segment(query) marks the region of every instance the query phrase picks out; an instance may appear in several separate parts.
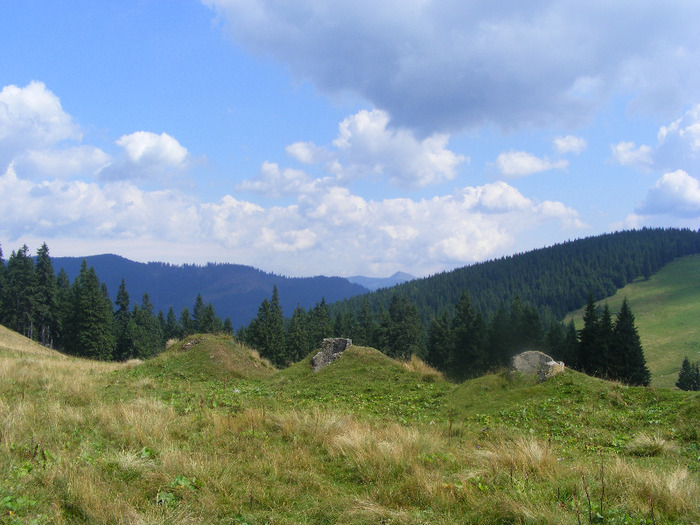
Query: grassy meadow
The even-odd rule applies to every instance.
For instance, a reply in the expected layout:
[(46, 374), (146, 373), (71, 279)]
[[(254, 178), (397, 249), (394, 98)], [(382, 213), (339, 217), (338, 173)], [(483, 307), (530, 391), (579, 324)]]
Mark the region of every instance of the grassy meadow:
[(626, 387), (568, 371), (539, 385), (531, 378), (503, 371), (455, 386), (418, 360), (397, 362), (370, 348), (351, 347), (337, 362), (313, 374), (309, 358), (281, 372), (229, 337), (197, 335), (171, 345), (163, 354), (147, 362), (101, 363), (61, 356), (0, 327), (0, 523), (105, 523), (370, 524), (539, 523), (691, 524), (700, 522), (700, 394), (667, 389)]
[[(671, 387), (675, 385), (683, 358), (687, 356), (692, 361), (700, 361), (700, 255), (681, 258), (667, 265), (648, 280), (639, 280), (622, 288), (613, 296), (600, 302), (601, 305), (607, 302), (613, 314), (617, 313), (626, 296), (635, 318), (648, 366), (651, 372), (653, 386), (664, 387)], [(573, 318), (577, 329), (583, 328), (583, 308), (567, 316), (566, 322)]]

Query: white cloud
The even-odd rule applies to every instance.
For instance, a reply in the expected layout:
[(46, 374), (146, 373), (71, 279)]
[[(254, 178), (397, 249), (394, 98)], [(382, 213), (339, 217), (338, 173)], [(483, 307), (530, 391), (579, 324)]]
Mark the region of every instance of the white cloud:
[(333, 142), (336, 164), (334, 169), (338, 175), (345, 179), (361, 178), (371, 174), (388, 177), (391, 183), (402, 186), (421, 187), (453, 179), (458, 166), (468, 159), (464, 156), (456, 154), (446, 148), (449, 138), (447, 134), (436, 134), (419, 141), (410, 130), (400, 128), (396, 129), (389, 126), (389, 116), (386, 112), (378, 110), (362, 110), (339, 123), (339, 135)]
[(23, 88), (12, 85), (5, 86), (0, 93), (0, 147), (4, 150), (19, 150), (43, 148), (64, 140), (79, 140), (81, 136), (80, 128), (73, 122), (71, 117), (63, 111), (59, 99), (41, 82), (35, 81)]
[(676, 111), (700, 90), (700, 40), (696, 37), (700, 6), (695, 0), (680, 0), (671, 7), (663, 0), (582, 3), (553, 1), (523, 2), (519, 0), (454, 2), (419, 0), (378, 2), (367, 0), (329, 4), (315, 0), (288, 2), (264, 0), (201, 0), (216, 11), (231, 39), (258, 55), (268, 56), (285, 64), (298, 79), (310, 80), (324, 93), (356, 93), (370, 101), (373, 106), (388, 111), (395, 125), (420, 129), (426, 134), (492, 123), (509, 129), (527, 124), (580, 123), (613, 95), (635, 96), (634, 108), (652, 111)]
[(164, 132), (159, 135), (151, 132), (143, 131), (139, 131), (131, 134), (122, 136), (115, 142), (125, 150), (128, 160), (135, 165), (156, 166), (176, 168), (182, 168), (188, 157), (187, 149), (182, 146), (176, 139)]
[(700, 182), (683, 170), (677, 170), (663, 175), (649, 191), (643, 203), (634, 213), (642, 215), (657, 215), (664, 214), (681, 218), (700, 218)]
[[(412, 131), (402, 128), (397, 129), (390, 127), (388, 113), (377, 110), (362, 110), (343, 120), (338, 127), (338, 135), (329, 147), (325, 148), (309, 142), (296, 142), (286, 148), (287, 153), (297, 160), (308, 165), (319, 164), (338, 181), (346, 182), (366, 178), (387, 178), (389, 183), (397, 186), (418, 188), (451, 180), (456, 176), (459, 165), (469, 161), (468, 157), (454, 153), (446, 148), (450, 137), (445, 134), (434, 134), (421, 140), (417, 139)], [(306, 173), (296, 170), (281, 170), (275, 163), (265, 163), (257, 179), (242, 182), (237, 188), (276, 196), (310, 191), (311, 181)], [(326, 185), (330, 180), (326, 178), (322, 182)]]
[(249, 191), (277, 198), (286, 195), (296, 195), (313, 192), (315, 188), (321, 181), (314, 180), (311, 176), (301, 170), (297, 170), (289, 168), (281, 169), (278, 164), (269, 162), (264, 162), (257, 178), (250, 180), (246, 180), (236, 186), (236, 189), (242, 191)]
[(503, 176), (510, 178), (516, 178), (554, 169), (565, 169), (568, 165), (568, 160), (559, 160), (553, 161), (546, 158), (540, 158), (526, 152), (520, 151), (512, 151), (499, 154), (496, 160), (496, 165)]
[(93, 146), (73, 146), (60, 149), (52, 148), (41, 150), (29, 150), (18, 155), (14, 160), (14, 167), (21, 173), (23, 177), (35, 180), (50, 177), (68, 178), (74, 176), (92, 176), (108, 166), (114, 159), (102, 150)]
[(667, 126), (661, 126), (657, 135), (659, 142), (663, 143), (669, 140), (675, 139), (684, 142), (690, 150), (695, 151), (700, 150), (700, 104), (696, 104), (681, 117)]
[[(177, 191), (147, 191), (127, 182), (93, 182), (52, 180), (38, 183), (18, 178), (11, 166), (0, 178), (0, 192), (3, 196), (3, 205), (0, 209), (0, 239), (49, 239), (51, 247), (70, 245), (73, 253), (94, 254), (99, 248), (139, 260), (162, 260), (166, 255), (171, 262), (206, 262), (216, 260), (231, 260), (291, 275), (371, 273), (385, 275), (399, 268), (422, 275), (509, 253), (521, 233), (555, 225), (564, 229), (581, 227), (577, 212), (561, 203), (535, 202), (504, 182), (464, 188), (454, 194), (418, 200), (404, 199), (367, 200), (339, 186), (316, 186), (310, 194), (300, 196), (295, 204), (268, 207), (226, 196), (215, 202), (199, 202)], [(186, 245), (197, 249), (181, 250)]]
[(636, 146), (635, 142), (621, 142), (612, 146), (612, 155), (614, 161), (622, 165), (626, 165), (635, 166), (643, 169), (647, 169), (653, 165), (652, 150), (649, 146), (645, 145)]
[(328, 155), (325, 150), (310, 142), (296, 142), (286, 147), (286, 152), (295, 159), (305, 164), (317, 164), (327, 159)]
[(554, 142), (555, 150), (560, 154), (565, 154), (569, 153), (578, 154), (584, 151), (587, 146), (585, 139), (571, 135), (567, 135), (562, 137), (555, 137)]

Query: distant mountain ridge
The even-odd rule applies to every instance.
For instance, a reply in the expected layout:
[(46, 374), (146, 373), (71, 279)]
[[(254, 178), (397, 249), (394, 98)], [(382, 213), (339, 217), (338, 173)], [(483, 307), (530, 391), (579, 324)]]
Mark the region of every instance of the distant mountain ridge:
[(415, 277), (407, 273), (398, 271), (388, 278), (380, 278), (360, 276), (356, 276), (348, 277), (348, 280), (353, 283), (359, 284), (372, 292), (381, 288), (387, 288), (410, 281), (415, 279)]
[(285, 277), (265, 272), (249, 266), (235, 264), (175, 265), (159, 262), (139, 263), (111, 253), (84, 257), (52, 257), (52, 263), (57, 274), (63, 267), (72, 282), (79, 272), (83, 258), (89, 267), (94, 267), (100, 281), (106, 284), (110, 296), (114, 301), (123, 277), (132, 306), (136, 301), (140, 304), (144, 293), (148, 293), (156, 311), (162, 310), (165, 315), (171, 305), (178, 318), (183, 307), (188, 307), (191, 313), (197, 294), (201, 294), (205, 303), (211, 302), (221, 319), (229, 317), (235, 329), (248, 323), (256, 316), (258, 308), (263, 300), (271, 297), (273, 286), (277, 286), (281, 305), (285, 316), (291, 316), (298, 303), (307, 310), (323, 299), (329, 303), (367, 293), (368, 289), (345, 278), (320, 276), (299, 278)]

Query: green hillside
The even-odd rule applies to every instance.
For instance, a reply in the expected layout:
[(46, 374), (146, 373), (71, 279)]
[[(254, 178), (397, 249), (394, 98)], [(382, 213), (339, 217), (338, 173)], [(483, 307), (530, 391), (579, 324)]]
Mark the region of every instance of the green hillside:
[(505, 372), (455, 385), (416, 359), (406, 363), (395, 361), (370, 348), (352, 347), (329, 367), (314, 374), (308, 359), (278, 372), (249, 349), (226, 337), (194, 336), (171, 346), (165, 353), (147, 362), (108, 363), (63, 356), (0, 327), (0, 523), (116, 523), (352, 524), (557, 523), (691, 524), (700, 521), (700, 446), (697, 423), (700, 418), (700, 394), (666, 389), (627, 387), (568, 371), (539, 385), (533, 378)]
[[(647, 280), (639, 280), (624, 287), (614, 295), (597, 303), (608, 303), (612, 312), (617, 312), (624, 298), (627, 297), (635, 318), (649, 368), (652, 375), (652, 385), (659, 387), (673, 387), (677, 379), (680, 366), (685, 355), (692, 361), (700, 361), (700, 256), (696, 255), (679, 259), (667, 265)], [(583, 309), (567, 315), (566, 322), (573, 318), (577, 328), (583, 327)]]

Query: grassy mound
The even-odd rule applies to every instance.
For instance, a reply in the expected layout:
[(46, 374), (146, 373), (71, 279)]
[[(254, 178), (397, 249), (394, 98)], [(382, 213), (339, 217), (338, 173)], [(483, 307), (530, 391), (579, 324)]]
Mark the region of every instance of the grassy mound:
[(569, 371), (541, 384), (517, 374), (493, 374), (455, 386), (421, 364), (396, 362), (372, 349), (353, 347), (326, 369), (313, 374), (309, 360), (277, 372), (228, 338), (196, 336), (171, 347), (165, 354), (144, 363), (99, 363), (62, 356), (0, 330), (0, 523), (222, 523), (252, 524), (345, 523), (349, 524), (560, 523), (690, 524), (700, 522), (700, 447), (696, 429), (700, 414), (700, 394), (629, 387), (594, 379)]
[(261, 358), (257, 352), (237, 342), (231, 336), (221, 335), (204, 334), (191, 336), (169, 345), (165, 352), (141, 365), (144, 374), (150, 374), (156, 377), (170, 373), (175, 375), (181, 379), (206, 381), (211, 380), (223, 380), (235, 378), (258, 379), (271, 376), (276, 370), (269, 361)]
[[(673, 387), (678, 376), (678, 372), (685, 355), (692, 361), (700, 361), (700, 274), (700, 255), (681, 258), (667, 265), (646, 281), (638, 281), (628, 285), (606, 300), (601, 301), (601, 304), (608, 303), (612, 313), (618, 312), (624, 298), (627, 297), (635, 318), (648, 366), (652, 376), (652, 385), (660, 387)], [(583, 308), (568, 315), (566, 322), (573, 318), (578, 329), (583, 327)]]

